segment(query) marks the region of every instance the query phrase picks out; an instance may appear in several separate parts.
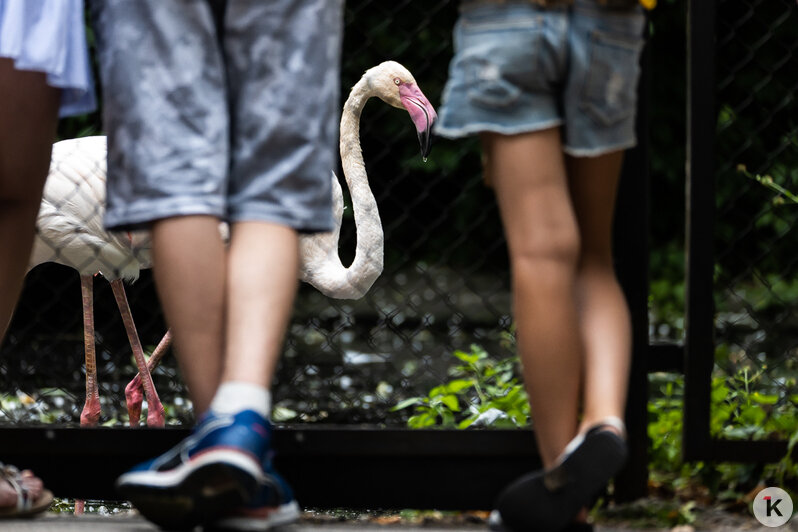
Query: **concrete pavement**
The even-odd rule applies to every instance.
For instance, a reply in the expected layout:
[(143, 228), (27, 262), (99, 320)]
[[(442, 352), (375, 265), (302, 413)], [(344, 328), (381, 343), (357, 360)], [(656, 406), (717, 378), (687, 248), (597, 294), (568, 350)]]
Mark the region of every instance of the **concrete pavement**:
[[(32, 519), (0, 520), (0, 531), (5, 532), (152, 532), (160, 530), (138, 515), (131, 514), (108, 516), (86, 515), (78, 517), (67, 514), (51, 514)], [(280, 528), (279, 532), (447, 532), (455, 530), (476, 531), (488, 531), (487, 527), (479, 524), (461, 524), (448, 526), (410, 525), (393, 524), (381, 525), (368, 522), (356, 522), (317, 523), (300, 521), (300, 523)], [(643, 532), (643, 530), (612, 528), (597, 526), (596, 532)], [(645, 532), (667, 532), (667, 529), (645, 529)]]
[[(33, 519), (0, 520), (0, 532), (153, 532), (159, 529), (132, 511), (108, 515), (87, 514), (82, 516), (75, 516), (70, 513), (50, 512)], [(278, 532), (451, 532), (455, 530), (488, 532), (487, 526), (480, 523), (472, 523), (463, 519), (455, 519), (412, 524), (403, 519), (400, 524), (387, 519), (382, 523), (369, 519), (352, 518), (348, 520), (326, 517), (320, 518), (311, 512), (306, 512), (299, 523), (280, 528)], [(741, 532), (775, 530), (760, 525), (752, 516), (728, 513), (723, 511), (709, 511), (702, 514), (692, 526), (684, 525), (673, 528), (650, 528), (651, 524), (647, 525), (630, 520), (597, 525), (595, 532)], [(798, 532), (798, 516), (789, 523), (779, 528), (779, 532)]]
[[(0, 531), (5, 532), (152, 532), (160, 530), (138, 515), (122, 515), (106, 516), (86, 515), (78, 517), (66, 514), (47, 514), (44, 516), (32, 519), (0, 520)], [(454, 527), (386, 525), (376, 525), (372, 523), (353, 522), (349, 523), (326, 523), (322, 524), (302, 522), (281, 528), (279, 532), (388, 532), (392, 531), (411, 532), (451, 532), (455, 530), (488, 530), (483, 525), (458, 525)]]

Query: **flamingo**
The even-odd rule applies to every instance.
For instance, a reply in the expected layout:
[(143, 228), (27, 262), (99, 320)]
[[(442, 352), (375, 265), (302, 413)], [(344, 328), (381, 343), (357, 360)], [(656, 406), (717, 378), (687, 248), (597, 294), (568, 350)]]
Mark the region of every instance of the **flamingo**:
[(386, 61), (366, 71), (352, 88), (343, 108), (340, 124), (340, 152), (344, 177), (350, 192), (357, 235), (355, 258), (348, 268), (342, 265), (338, 251), (343, 205), (341, 189), (337, 178), (333, 172), (333, 204), (335, 225), (332, 232), (312, 235), (300, 239), (300, 279), (312, 285), (327, 296), (339, 299), (359, 299), (367, 292), (382, 272), (384, 237), (376, 201), (369, 186), (359, 138), (361, 112), (370, 98), (377, 97), (392, 106), (408, 112), (415, 127), (421, 147), (422, 156), (426, 161), (431, 145), (431, 129), (437, 114), (409, 71), (396, 61)]
[[(105, 231), (102, 224), (105, 197), (106, 143), (104, 137), (86, 137), (56, 143), (53, 147), (51, 163), (36, 224), (37, 233), (27, 271), (42, 263), (55, 262), (74, 268), (80, 275), (83, 306), (84, 340), (86, 367), (86, 400), (80, 417), (81, 425), (96, 425), (100, 415), (100, 407), (95, 354), (93, 299), (93, 276), (99, 273), (109, 281), (116, 299), (139, 372), (143, 376), (140, 381), (149, 404), (147, 423), (151, 426), (164, 426), (164, 411), (149, 373), (142, 371), (147, 365), (124, 290), (123, 281), (136, 281), (141, 270), (151, 266), (150, 239), (147, 232), (123, 233), (110, 233)], [(136, 411), (135, 398), (128, 397), (129, 422), (137, 426), (141, 411), (141, 400)], [(168, 332), (155, 351), (168, 348), (170, 336)]]
[[(36, 223), (36, 236), (27, 271), (42, 263), (55, 262), (74, 268), (80, 275), (84, 331), (84, 351), (86, 370), (86, 398), (80, 418), (81, 427), (97, 425), (101, 413), (96, 366), (93, 302), (93, 275), (100, 274), (109, 280), (114, 294), (139, 372), (137, 386), (128, 385), (126, 392), (130, 424), (135, 427), (139, 423), (142, 399), (133, 397), (143, 389), (149, 404), (147, 420), (148, 426), (163, 426), (165, 421), (164, 410), (151, 378), (121, 280), (133, 281), (137, 279), (141, 269), (151, 267), (149, 234), (140, 232), (120, 234), (105, 232), (102, 224), (105, 196), (106, 143), (104, 137), (89, 137), (56, 143), (53, 147), (51, 162)], [(166, 350), (170, 341), (170, 335), (168, 331), (155, 350), (154, 355)], [(82, 514), (85, 506), (84, 500), (76, 500), (74, 514)]]
[[(106, 171), (106, 138), (97, 136), (60, 141), (54, 145), (51, 165), (37, 222), (37, 235), (28, 270), (44, 262), (55, 262), (72, 267), (80, 273), (82, 289), (86, 367), (86, 402), (81, 417), (81, 425), (95, 425), (99, 419), (100, 408), (96, 369), (93, 320), (92, 277), (98, 273), (110, 281), (139, 371), (126, 388), (126, 399), (132, 427), (138, 424), (144, 395), (149, 402), (147, 425), (164, 426), (164, 413), (150, 374), (168, 348), (171, 338), (169, 330), (159, 343), (149, 360), (145, 359), (125, 294), (123, 282), (137, 280), (140, 270), (151, 267), (151, 239), (148, 231), (122, 233), (105, 231), (102, 224), (104, 211)], [(407, 110), (416, 129), (423, 157), (427, 158), (430, 148), (430, 133), (437, 114), (409, 71), (396, 61), (386, 61), (366, 71), (350, 92), (343, 109), (340, 125), (340, 151), (345, 180), (350, 191), (357, 234), (355, 258), (349, 267), (344, 267), (337, 252), (344, 205), (341, 187), (334, 172), (332, 178), (334, 229), (330, 232), (299, 236), (300, 279), (312, 285), (325, 295), (340, 299), (358, 299), (367, 292), (382, 272), (384, 237), (376, 201), (369, 186), (359, 139), (360, 115), (368, 99), (375, 96), (394, 107)]]

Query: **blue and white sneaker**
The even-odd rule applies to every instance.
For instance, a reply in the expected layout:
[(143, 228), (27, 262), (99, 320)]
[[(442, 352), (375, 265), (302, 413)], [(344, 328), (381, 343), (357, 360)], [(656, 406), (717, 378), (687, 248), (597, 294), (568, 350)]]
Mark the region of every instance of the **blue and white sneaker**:
[(189, 437), (163, 455), (141, 464), (119, 477), (116, 485), (121, 495), (132, 502), (145, 518), (162, 527), (172, 529), (183, 529), (210, 522), (234, 508), (244, 505), (253, 499), (265, 477), (261, 463), (268, 450), (271, 437), (271, 427), (267, 420), (255, 412), (248, 410), (232, 415), (223, 415), (210, 412), (205, 415)]
[(260, 484), (257, 495), (245, 505), (236, 509), (232, 513), (205, 527), (206, 531), (218, 530), (235, 531), (266, 531), (290, 524), (298, 520), (302, 512), (294, 497), (292, 488), (278, 472), (273, 467), (271, 455), (263, 463), (264, 473), (264, 478)]

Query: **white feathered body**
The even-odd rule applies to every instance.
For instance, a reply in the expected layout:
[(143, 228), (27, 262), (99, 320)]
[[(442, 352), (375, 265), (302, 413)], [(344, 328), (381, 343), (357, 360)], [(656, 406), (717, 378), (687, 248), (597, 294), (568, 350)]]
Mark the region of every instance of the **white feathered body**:
[[(53, 145), (51, 164), (36, 225), (36, 236), (28, 270), (44, 262), (53, 262), (72, 267), (82, 275), (101, 274), (109, 280), (121, 279), (134, 282), (139, 276), (140, 270), (151, 268), (151, 234), (146, 230), (131, 232), (109, 232), (104, 229), (103, 218), (105, 212), (107, 143), (104, 135), (65, 140)], [(323, 293), (331, 297), (346, 298), (360, 297), (362, 292), (351, 293), (350, 284), (337, 259), (339, 235), (343, 211), (343, 195), (336, 176), (332, 173), (334, 231), (327, 233), (300, 235), (300, 279), (314, 285)], [(223, 222), (219, 227), (223, 238), (227, 238), (230, 229)]]
[(148, 231), (125, 232), (107, 232), (102, 225), (105, 206), (106, 176), (106, 138), (101, 136), (65, 140), (54, 144), (50, 169), (44, 189), (42, 201), (36, 224), (36, 236), (28, 270), (44, 262), (54, 262), (75, 268), (81, 275), (92, 275), (100, 273), (109, 280), (122, 279), (131, 282), (139, 277), (140, 270), (151, 267), (151, 239)]

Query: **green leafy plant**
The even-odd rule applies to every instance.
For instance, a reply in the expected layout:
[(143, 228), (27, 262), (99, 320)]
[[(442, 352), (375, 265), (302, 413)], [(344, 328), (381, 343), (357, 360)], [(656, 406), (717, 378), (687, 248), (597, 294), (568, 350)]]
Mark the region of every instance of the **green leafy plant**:
[(694, 497), (697, 490), (708, 490), (713, 499), (737, 501), (760, 483), (769, 485), (788, 486), (798, 480), (798, 466), (792, 458), (792, 451), (798, 440), (798, 398), (777, 393), (766, 385), (763, 370), (753, 371), (748, 368), (739, 368), (733, 375), (714, 375), (711, 388), (710, 431), (713, 437), (728, 439), (747, 439), (758, 440), (774, 438), (789, 439), (788, 452), (780, 462), (772, 464), (682, 462), (681, 457), (682, 435), (683, 431), (684, 379), (682, 375), (660, 373), (650, 376), (652, 388), (648, 407), (649, 417), (648, 434), (650, 439), (651, 485)]
[(452, 380), (431, 389), (426, 396), (408, 398), (398, 403), (392, 410), (396, 411), (413, 407), (415, 412), (408, 420), (408, 426), (415, 428), (441, 427), (448, 428), (466, 428), (470, 426), (525, 427), (529, 420), (529, 408), (526, 394), (516, 375), (518, 359), (514, 356), (499, 360), (491, 358), (483, 348), (472, 344), (470, 352), (456, 351), (452, 355), (460, 361), (448, 372)]
[[(784, 394), (783, 380), (777, 385), (770, 384), (765, 368), (754, 369), (741, 367), (731, 374), (719, 373), (712, 378), (710, 431), (713, 437), (732, 439), (789, 439), (789, 452), (780, 462), (772, 464), (683, 462), (681, 455), (683, 429), (684, 375), (672, 373), (657, 373), (650, 375), (649, 422), (648, 426), (650, 471), (651, 488), (682, 496), (686, 500), (711, 498), (717, 501), (738, 501), (760, 483), (789, 487), (798, 480), (798, 466), (792, 457), (792, 451), (798, 443), (798, 395)], [(472, 345), (469, 352), (456, 351), (452, 354), (458, 361), (449, 372), (450, 380), (431, 389), (427, 395), (405, 399), (392, 408), (393, 412), (413, 407), (413, 414), (407, 422), (410, 428), (466, 428), (472, 426), (523, 427), (529, 424), (529, 409), (526, 394), (518, 376), (518, 360), (516, 356), (495, 360), (480, 346)], [(678, 517), (680, 523), (690, 523), (688, 507), (686, 514)], [(511, 342), (512, 337), (508, 332), (506, 339)]]

